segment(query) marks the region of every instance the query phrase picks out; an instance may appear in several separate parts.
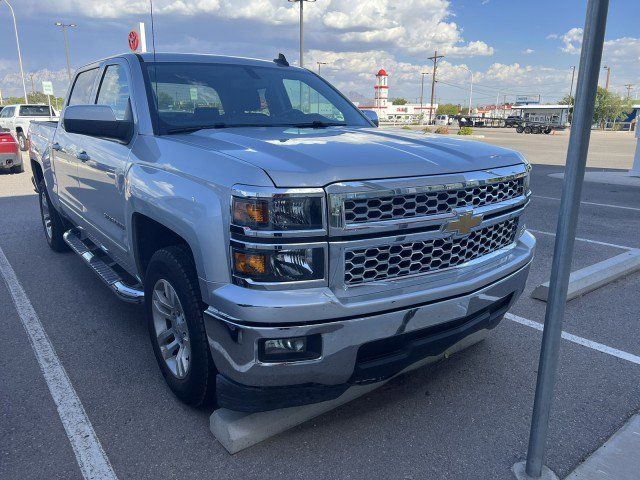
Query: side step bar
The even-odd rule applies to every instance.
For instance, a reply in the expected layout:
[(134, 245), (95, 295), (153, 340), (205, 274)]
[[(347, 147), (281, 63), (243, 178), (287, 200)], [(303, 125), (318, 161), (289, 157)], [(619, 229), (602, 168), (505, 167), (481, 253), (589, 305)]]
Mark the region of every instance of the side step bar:
[(110, 288), (119, 298), (127, 302), (134, 303), (142, 303), (144, 299), (144, 292), (140, 285), (131, 286), (124, 282), (120, 275), (103, 260), (90, 249), (81, 238), (79, 230), (75, 229), (71, 229), (63, 234), (63, 238), (70, 248), (84, 260), (87, 264)]

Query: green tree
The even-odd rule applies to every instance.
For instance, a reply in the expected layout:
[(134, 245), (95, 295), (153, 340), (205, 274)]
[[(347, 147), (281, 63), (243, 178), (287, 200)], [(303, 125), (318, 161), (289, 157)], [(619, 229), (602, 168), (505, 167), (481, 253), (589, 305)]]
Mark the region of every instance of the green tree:
[(392, 104), (395, 105), (405, 105), (409, 102), (406, 99), (402, 98), (396, 98), (392, 100)]
[(601, 87), (598, 87), (596, 94), (593, 122), (595, 124), (603, 123), (606, 121), (619, 119), (625, 110), (626, 104), (623, 98), (616, 94), (608, 91)]
[(460, 107), (459, 105), (449, 104), (442, 104), (438, 106), (436, 114), (441, 115), (446, 115), (453, 116), (457, 115), (460, 111)]

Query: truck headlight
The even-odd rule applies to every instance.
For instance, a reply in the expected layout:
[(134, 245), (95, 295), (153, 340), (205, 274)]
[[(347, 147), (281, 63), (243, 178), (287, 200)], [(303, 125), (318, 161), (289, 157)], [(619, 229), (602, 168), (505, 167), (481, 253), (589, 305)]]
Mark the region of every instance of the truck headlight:
[(320, 189), (270, 189), (236, 186), (233, 191), (232, 204), (232, 221), (233, 225), (242, 229), (245, 234), (253, 232), (268, 232), (315, 231), (324, 234), (325, 226), (324, 190)]
[(253, 247), (245, 245), (239, 246), (233, 245), (232, 250), (232, 270), (235, 278), (253, 283), (275, 283), (323, 280), (325, 276), (325, 248), (321, 247), (300, 248), (283, 245), (266, 246), (262, 245)]

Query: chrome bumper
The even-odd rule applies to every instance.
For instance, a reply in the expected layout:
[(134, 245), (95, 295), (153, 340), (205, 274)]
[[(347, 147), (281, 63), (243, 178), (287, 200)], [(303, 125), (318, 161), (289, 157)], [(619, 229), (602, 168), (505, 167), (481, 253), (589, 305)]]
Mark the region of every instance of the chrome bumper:
[[(383, 299), (360, 299), (356, 302), (341, 301), (328, 289), (259, 292), (229, 285), (216, 291), (218, 308), (208, 307), (205, 317), (206, 327), (211, 353), (220, 374), (239, 384), (260, 387), (285, 386), (306, 384), (339, 385), (349, 383), (354, 371), (359, 348), (366, 343), (451, 322), (469, 316), (509, 297), (511, 303), (517, 299), (524, 289), (535, 246), (535, 238), (526, 231), (511, 249), (496, 260), (494, 268), (466, 272), (446, 287), (428, 288), (428, 284), (421, 289), (389, 290), (389, 295)], [(322, 355), (319, 359), (282, 363), (263, 363), (258, 360), (258, 343), (260, 339), (304, 336), (315, 334), (322, 335)]]

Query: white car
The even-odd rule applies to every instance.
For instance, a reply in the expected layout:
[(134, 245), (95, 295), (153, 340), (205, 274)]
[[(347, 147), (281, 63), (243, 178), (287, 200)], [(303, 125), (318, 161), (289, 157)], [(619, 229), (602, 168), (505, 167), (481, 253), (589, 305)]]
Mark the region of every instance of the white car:
[(453, 118), (446, 115), (441, 114), (436, 116), (435, 121), (435, 125), (442, 126), (447, 126), (452, 124)]
[(37, 121), (50, 120), (58, 120), (57, 114), (53, 108), (47, 105), (37, 104), (29, 104), (25, 105), (19, 104), (5, 106), (0, 113), (0, 127), (9, 130), (17, 140), (21, 151), (27, 151), (27, 136), (31, 122), (35, 120)]

